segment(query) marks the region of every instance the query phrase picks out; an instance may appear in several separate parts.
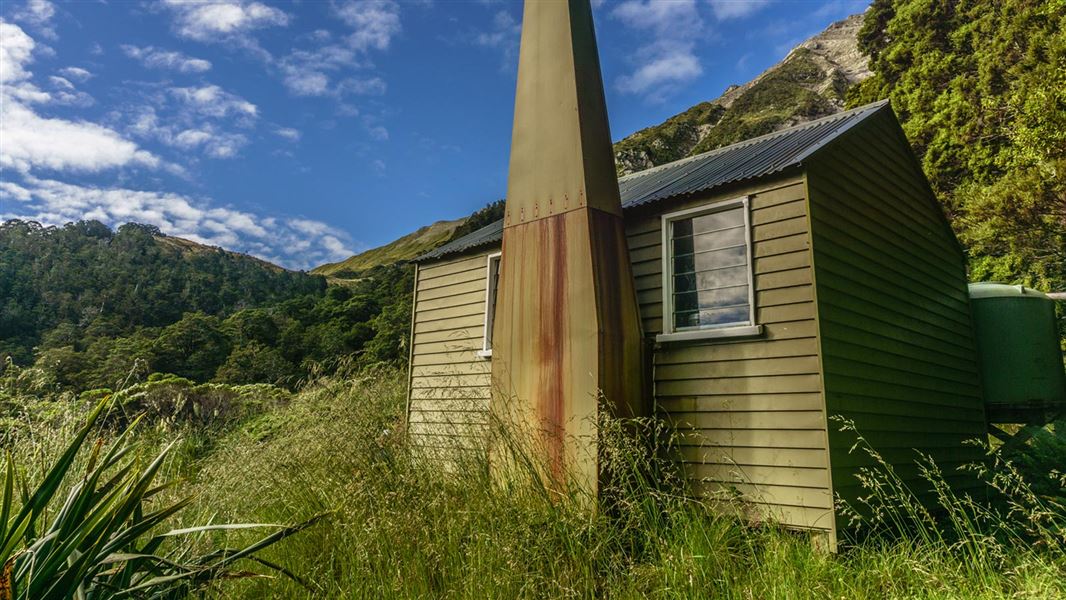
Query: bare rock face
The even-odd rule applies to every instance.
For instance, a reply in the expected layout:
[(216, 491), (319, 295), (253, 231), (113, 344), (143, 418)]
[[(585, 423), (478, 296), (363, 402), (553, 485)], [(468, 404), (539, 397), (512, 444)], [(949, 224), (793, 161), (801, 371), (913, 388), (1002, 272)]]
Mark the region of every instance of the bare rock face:
[(614, 145), (618, 175), (635, 172), (836, 113), (843, 110), (845, 93), (849, 87), (870, 76), (866, 57), (858, 50), (857, 35), (863, 21), (863, 14), (857, 14), (832, 24), (827, 29), (798, 45), (784, 59), (744, 85), (730, 85), (720, 97), (693, 107), (659, 125), (639, 131)]

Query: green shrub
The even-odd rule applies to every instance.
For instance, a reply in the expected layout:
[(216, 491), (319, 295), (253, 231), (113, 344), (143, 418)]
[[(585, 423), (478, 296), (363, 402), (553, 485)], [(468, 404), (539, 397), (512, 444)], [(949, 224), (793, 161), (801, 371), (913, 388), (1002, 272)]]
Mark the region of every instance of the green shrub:
[[(238, 561), (251, 560), (287, 575), (289, 571), (256, 558), (256, 553), (310, 525), (311, 519), (297, 526), (215, 524), (160, 532), (159, 528), (189, 504), (189, 498), (170, 503), (158, 503), (156, 496), (172, 484), (157, 484), (155, 480), (167, 457), (169, 446), (145, 466), (132, 454), (131, 435), (135, 422), (106, 448), (102, 440), (83, 448), (101, 416), (113, 403), (101, 401), (33, 488), (16, 456), (8, 454), (0, 512), (0, 597), (7, 599), (28, 599), (179, 598), (219, 580), (250, 575), (233, 568)], [(272, 528), (275, 532), (243, 548), (220, 548), (200, 554), (191, 551), (190, 540), (213, 531)], [(87, 453), (84, 472), (75, 471), (76, 460)]]

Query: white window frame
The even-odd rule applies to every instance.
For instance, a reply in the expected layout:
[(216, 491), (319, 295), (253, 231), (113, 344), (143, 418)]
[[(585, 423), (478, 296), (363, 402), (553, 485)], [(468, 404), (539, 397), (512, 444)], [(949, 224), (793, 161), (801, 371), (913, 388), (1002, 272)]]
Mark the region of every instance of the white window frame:
[[(477, 356), (484, 359), (490, 359), (492, 356), (491, 341), (491, 328), (494, 322), (495, 310), (496, 303), (492, 293), (493, 287), (496, 286), (498, 290), (497, 273), (498, 269), (493, 269), (493, 262), (501, 260), (502, 252), (496, 252), (488, 255), (486, 259), (486, 289), (485, 306), (483, 326), (483, 342), (482, 349), (477, 352)], [(496, 295), (498, 298), (498, 291)]]
[[(662, 342), (755, 336), (762, 333), (763, 327), (755, 322), (755, 288), (750, 201), (750, 195), (665, 214), (661, 218), (662, 240), (662, 275), (663, 333), (656, 336), (656, 341)], [(747, 323), (722, 327), (709, 327), (694, 329), (675, 330), (674, 321), (674, 265), (671, 256), (672, 241), (671, 232), (673, 222), (680, 220), (732, 209), (743, 206), (747, 262), (749, 273), (749, 284), (748, 293), (749, 315)]]

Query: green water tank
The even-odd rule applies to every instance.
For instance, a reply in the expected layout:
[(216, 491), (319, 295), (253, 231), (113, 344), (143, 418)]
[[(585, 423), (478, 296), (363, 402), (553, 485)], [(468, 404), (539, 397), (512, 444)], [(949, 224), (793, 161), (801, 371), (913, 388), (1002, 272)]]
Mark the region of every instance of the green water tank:
[(1055, 301), (1043, 293), (1029, 288), (993, 283), (973, 283), (969, 287), (981, 367), (985, 401), (990, 404), (1038, 404), (1066, 402), (1066, 375), (1059, 343), (1055, 314)]

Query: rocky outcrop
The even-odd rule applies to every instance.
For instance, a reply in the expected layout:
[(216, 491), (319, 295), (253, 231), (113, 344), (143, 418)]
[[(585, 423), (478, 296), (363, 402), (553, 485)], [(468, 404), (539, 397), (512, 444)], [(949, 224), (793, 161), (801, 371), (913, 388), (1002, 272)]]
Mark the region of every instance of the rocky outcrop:
[(866, 58), (858, 49), (856, 38), (864, 17), (860, 14), (832, 24), (824, 31), (797, 46), (782, 60), (748, 83), (729, 86), (719, 98), (699, 104), (659, 125), (639, 131), (615, 144), (616, 166), (621, 176), (832, 114), (843, 110), (845, 93), (849, 87), (869, 76)]

